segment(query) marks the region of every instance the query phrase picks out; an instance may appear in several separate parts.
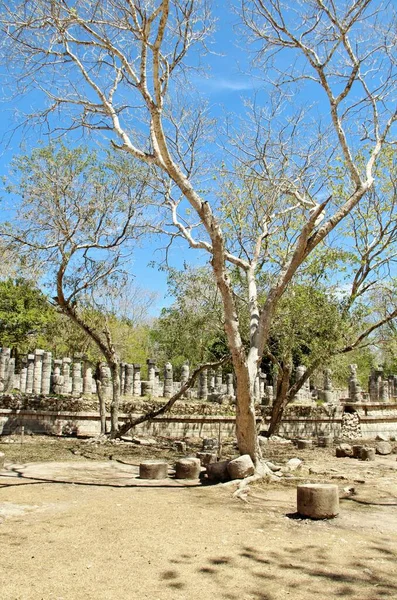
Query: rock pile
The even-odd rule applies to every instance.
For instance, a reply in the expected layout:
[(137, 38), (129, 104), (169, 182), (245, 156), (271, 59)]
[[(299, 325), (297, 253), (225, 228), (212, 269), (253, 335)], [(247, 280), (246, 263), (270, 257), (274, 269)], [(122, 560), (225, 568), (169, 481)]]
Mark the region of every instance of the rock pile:
[(354, 439), (358, 438), (362, 436), (359, 415), (355, 412), (345, 412), (342, 417), (341, 436), (343, 438), (350, 439)]

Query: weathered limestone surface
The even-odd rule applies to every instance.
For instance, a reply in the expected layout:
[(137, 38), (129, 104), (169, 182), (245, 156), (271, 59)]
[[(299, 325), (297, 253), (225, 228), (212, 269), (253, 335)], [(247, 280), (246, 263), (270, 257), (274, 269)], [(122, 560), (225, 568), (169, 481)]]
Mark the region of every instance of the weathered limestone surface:
[(200, 459), (192, 457), (181, 459), (175, 462), (175, 479), (198, 479), (200, 474), (201, 466)]
[(210, 464), (217, 462), (217, 455), (216, 453), (206, 452), (198, 452), (197, 451), (196, 456), (200, 461), (202, 466), (206, 467)]
[(124, 391), (126, 395), (132, 395), (133, 393), (134, 371), (134, 366), (131, 364), (126, 364), (125, 375), (125, 382)]
[(27, 376), (26, 389), (26, 393), (31, 394), (33, 391), (33, 387), (34, 365), (34, 354), (28, 354), (27, 359)]
[(62, 360), (56, 359), (54, 361), (54, 372), (52, 378), (52, 388), (54, 393), (57, 394), (62, 394), (64, 382), (64, 378), (62, 374), (61, 375), (62, 364)]
[(41, 389), (41, 393), (47, 395), (50, 393), (51, 383), (52, 359), (52, 354), (49, 352), (43, 352), (42, 368)]
[(376, 443), (376, 453), (380, 455), (388, 455), (392, 453), (392, 447), (390, 443), (384, 441), (380, 441)]
[(232, 479), (244, 479), (244, 478), (254, 474), (255, 468), (251, 458), (249, 455), (243, 455), (239, 457), (228, 462), (227, 469), (231, 480)]
[(314, 519), (322, 519), (333, 518), (339, 514), (339, 501), (338, 486), (333, 484), (322, 484), (317, 483), (313, 484), (306, 484), (298, 485), (297, 490), (297, 511), (300, 515)]
[(139, 477), (142, 479), (166, 479), (168, 476), (168, 463), (163, 461), (152, 460), (148, 460), (140, 463), (139, 468)]
[(133, 377), (133, 395), (136, 396), (140, 396), (141, 394), (141, 365), (137, 363), (136, 362), (133, 366), (134, 370)]
[(42, 385), (42, 377), (43, 359), (44, 351), (39, 349), (35, 350), (34, 359), (33, 385), (33, 393), (40, 394)]
[(364, 446), (361, 451), (360, 459), (364, 461), (374, 461), (376, 452), (375, 448), (369, 447)]
[(167, 362), (164, 367), (164, 397), (166, 398), (170, 398), (173, 394), (173, 370), (171, 362)]

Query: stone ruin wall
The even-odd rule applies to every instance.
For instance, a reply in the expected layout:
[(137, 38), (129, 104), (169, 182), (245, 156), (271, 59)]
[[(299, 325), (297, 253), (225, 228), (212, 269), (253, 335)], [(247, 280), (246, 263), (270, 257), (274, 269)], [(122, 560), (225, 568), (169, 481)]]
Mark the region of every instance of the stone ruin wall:
[[(0, 403), (5, 433), (10, 420), (10, 414), (30, 412), (30, 419), (34, 421), (33, 413), (42, 421), (51, 422), (51, 432), (61, 433), (67, 430), (70, 422), (79, 422), (79, 435), (92, 435), (98, 431), (96, 384), (90, 364), (78, 358), (72, 359), (68, 357), (53, 360), (51, 353), (38, 349), (22, 359), (20, 371), (15, 373), (15, 361), (8, 348), (1, 348), (0, 353)], [(348, 389), (333, 389), (331, 370), (325, 369), (322, 389), (312, 389), (308, 379), (286, 410), (280, 432), (288, 437), (310, 437), (317, 435), (352, 438), (360, 436), (367, 437), (380, 433), (397, 434), (397, 376), (385, 378), (380, 368), (373, 369), (368, 382), (368, 391), (364, 392), (358, 382), (356, 365), (351, 365)], [(142, 431), (163, 430), (165, 435), (180, 435), (206, 429), (206, 434), (211, 435), (220, 422), (230, 432), (234, 429), (235, 395), (233, 375), (220, 370), (204, 370), (199, 376), (196, 386), (186, 393), (185, 401), (178, 401), (173, 412), (177, 417), (165, 417), (156, 424), (141, 426)], [(122, 414), (141, 413), (145, 408), (145, 399), (149, 398), (151, 409), (157, 398), (170, 398), (190, 376), (188, 363), (182, 365), (180, 381), (174, 381), (172, 364), (167, 362), (161, 374), (154, 360), (148, 359), (147, 364), (148, 379), (143, 381), (141, 364), (120, 364), (121, 398), (120, 410)], [(268, 420), (274, 396), (274, 384), (259, 370), (255, 385), (255, 392), (258, 418), (262, 414), (264, 421)], [(103, 362), (99, 372), (103, 391), (109, 402), (112, 386), (110, 370)], [(304, 374), (305, 366), (299, 366), (296, 371), (297, 378)], [(316, 401), (321, 401), (324, 406), (318, 406)]]

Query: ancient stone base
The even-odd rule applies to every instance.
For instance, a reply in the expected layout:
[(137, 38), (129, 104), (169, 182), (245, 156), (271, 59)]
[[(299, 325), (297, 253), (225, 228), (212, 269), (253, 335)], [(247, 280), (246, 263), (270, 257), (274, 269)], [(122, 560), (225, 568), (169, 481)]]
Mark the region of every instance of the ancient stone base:
[(300, 439), (298, 440), (297, 441), (297, 448), (300, 449), (311, 449), (313, 448), (313, 444), (312, 440), (306, 440)]
[(316, 483), (314, 484), (302, 484), (297, 487), (297, 512), (302, 516), (314, 519), (326, 519), (336, 517), (339, 513), (339, 501), (338, 486), (334, 484), (324, 484)]
[(200, 460), (201, 464), (203, 467), (207, 467), (209, 464), (217, 462), (217, 455), (216, 453), (206, 452), (196, 452), (196, 457)]
[(361, 460), (366, 461), (374, 461), (375, 459), (375, 448), (369, 447), (362, 447), (360, 456)]
[(139, 466), (139, 477), (142, 479), (166, 479), (168, 476), (168, 463), (161, 461), (152, 460), (148, 460), (143, 462)]
[(200, 474), (201, 466), (200, 459), (192, 457), (179, 460), (175, 463), (175, 479), (198, 479)]
[(208, 480), (215, 482), (227, 482), (230, 478), (228, 470), (228, 461), (221, 461), (219, 462), (212, 463), (207, 466), (207, 474)]

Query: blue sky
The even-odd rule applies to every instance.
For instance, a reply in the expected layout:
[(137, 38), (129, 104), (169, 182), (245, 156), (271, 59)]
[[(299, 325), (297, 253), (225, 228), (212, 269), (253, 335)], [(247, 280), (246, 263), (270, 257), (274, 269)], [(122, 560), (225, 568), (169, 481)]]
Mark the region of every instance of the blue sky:
[[(238, 45), (238, 37), (235, 33), (236, 15), (226, 10), (224, 1), (215, 6), (215, 15), (217, 19), (216, 30), (210, 52), (204, 59), (209, 66), (208, 77), (194, 75), (193, 83), (200, 89), (202, 95), (207, 98), (211, 113), (218, 116), (224, 113), (242, 113), (244, 101), (252, 95), (255, 83), (251, 77), (245, 74), (248, 66), (246, 57)], [(3, 99), (1, 106), (2, 114), (0, 125), (1, 152), (0, 159), (0, 176), (7, 176), (9, 163), (14, 155), (28, 152), (37, 145), (39, 141), (45, 141), (44, 134), (33, 127), (14, 130), (18, 123), (18, 117), (22, 113), (29, 113), (36, 108), (43, 106), (44, 100), (42, 93), (34, 92), (24, 97), (11, 101), (7, 99), (12, 93), (12, 89), (4, 89), (4, 84), (1, 95)], [(170, 305), (172, 298), (166, 296), (166, 274), (155, 267), (147, 266), (152, 262), (160, 263), (164, 255), (161, 249), (162, 242), (152, 240), (136, 251), (131, 269), (139, 286), (158, 292), (158, 301), (152, 311), (154, 315), (158, 314), (162, 306)], [(171, 266), (180, 267), (184, 261), (199, 265), (205, 263), (205, 257), (196, 251), (189, 249), (183, 241), (177, 241), (170, 254)]]

